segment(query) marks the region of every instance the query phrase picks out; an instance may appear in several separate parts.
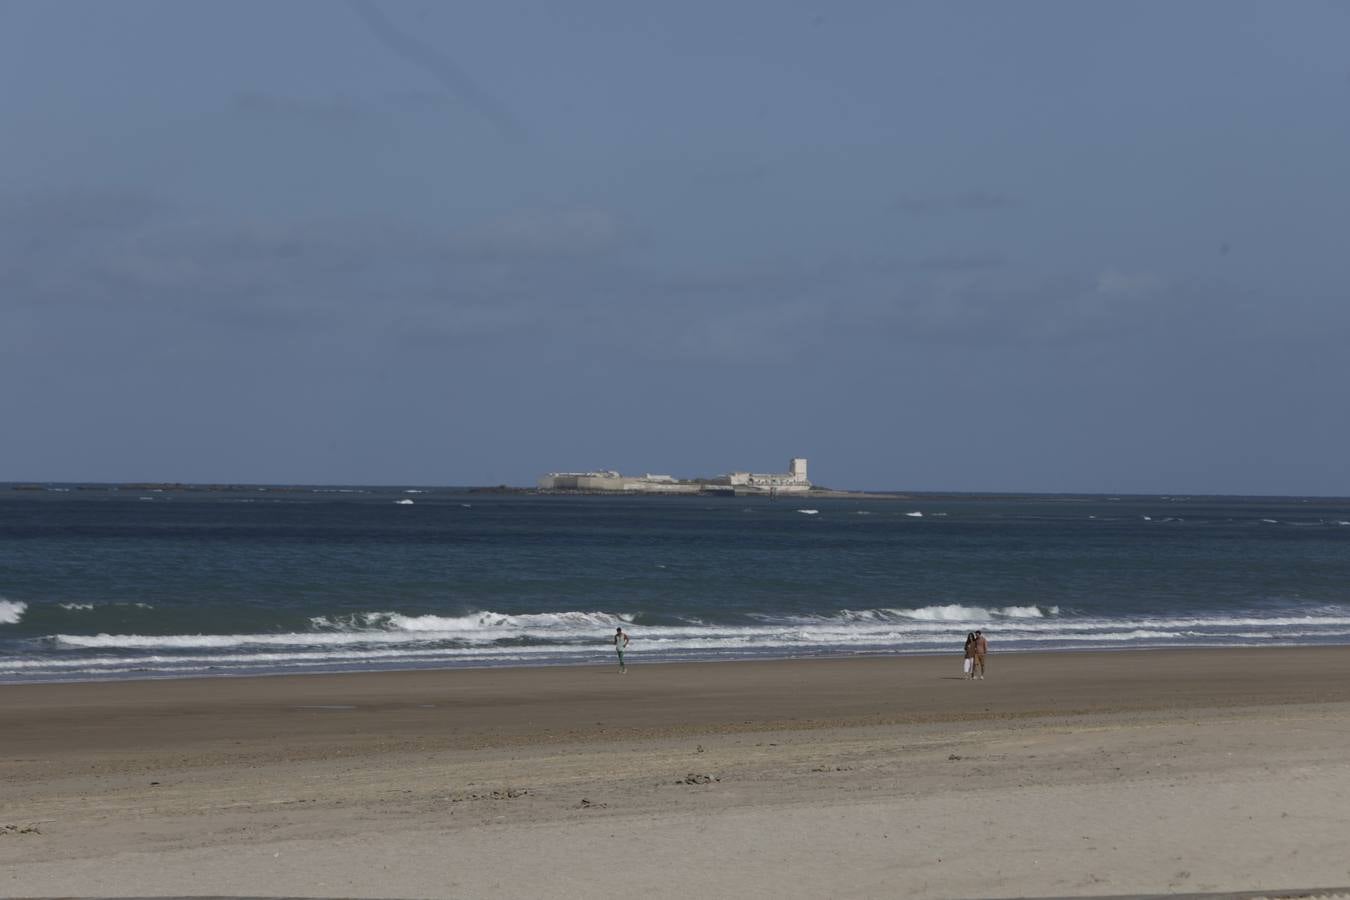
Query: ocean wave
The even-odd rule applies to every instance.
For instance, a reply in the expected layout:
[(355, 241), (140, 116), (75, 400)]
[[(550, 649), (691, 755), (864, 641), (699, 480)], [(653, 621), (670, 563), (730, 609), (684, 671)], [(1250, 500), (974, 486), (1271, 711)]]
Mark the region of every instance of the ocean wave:
[(71, 613), (81, 613), (95, 610), (124, 609), (131, 609), (152, 610), (156, 608), (151, 604), (144, 602), (113, 602), (65, 601), (52, 604), (39, 604), (37, 608), (31, 607), (27, 608), (29, 612), (35, 612), (40, 609), (46, 611), (58, 609)]
[[(1090, 616), (1049, 605), (983, 606), (939, 603), (923, 606), (839, 610), (811, 615), (751, 615), (728, 621), (694, 616), (649, 625), (640, 613), (596, 610), (517, 614), (481, 610), (456, 616), (406, 613), (386, 610), (314, 617), (307, 626), (284, 632), (216, 634), (75, 634), (74, 627), (14, 646), (18, 653), (0, 652), (0, 679), (115, 677), (117, 673), (160, 675), (354, 667), (461, 666), (600, 662), (612, 653), (611, 635), (617, 625), (633, 634), (633, 651), (653, 660), (721, 659), (848, 654), (903, 654), (957, 652), (966, 631), (983, 628), (997, 651), (1226, 646), (1292, 643), (1350, 643), (1350, 606), (1150, 615)], [(2, 601), (15, 620), (25, 611), (12, 601)], [(87, 621), (79, 611), (69, 621)]]
[(11, 624), (16, 624), (20, 621), (28, 607), (26, 603), (21, 601), (12, 601), (0, 598), (0, 625)]
[(718, 647), (778, 648), (869, 645), (898, 647), (950, 644), (966, 631), (979, 627), (1000, 641), (1030, 643), (1172, 639), (1260, 630), (1264, 634), (1304, 632), (1308, 636), (1339, 634), (1350, 627), (1350, 615), (1252, 616), (1239, 615), (1119, 618), (1064, 618), (1055, 607), (1009, 607), (994, 609), (952, 606), (918, 609), (844, 610), (829, 616), (759, 617), (743, 623), (709, 623), (692, 620), (681, 624), (633, 625), (634, 616), (600, 612), (575, 612), (518, 615), (484, 612), (461, 617), (409, 616), (393, 612), (363, 613), (346, 617), (315, 619), (313, 631), (242, 634), (56, 634), (48, 639), (57, 648), (84, 650), (111, 649), (131, 651), (255, 650), (284, 647), (287, 652), (389, 648), (394, 652), (439, 649), (458, 653), (509, 646), (520, 652), (561, 652), (607, 645), (614, 626), (625, 626), (649, 646), (688, 649)]
[[(408, 615), (390, 611), (380, 611), (310, 618), (312, 626), (321, 631), (361, 632), (472, 633), (485, 631), (530, 630), (589, 632), (631, 624), (638, 620), (637, 614), (596, 611), (570, 611), (553, 613), (513, 614), (485, 611), (460, 616)], [(780, 624), (818, 624), (832, 622), (889, 622), (978, 623), (1006, 619), (1046, 619), (1061, 614), (1058, 606), (1015, 606), (988, 608), (951, 604), (909, 608), (887, 608), (864, 610), (840, 610), (832, 614), (809, 616), (774, 616), (766, 614), (750, 614), (755, 623)], [(715, 627), (692, 617), (681, 624), (667, 627)]]
[[(445, 645), (437, 644), (256, 646), (256, 636), (211, 636), (213, 643), (202, 642), (203, 636), (105, 636), (78, 642), (67, 649), (95, 651), (21, 657), (0, 657), (0, 677), (51, 678), (111, 677), (120, 674), (160, 675), (241, 673), (324, 668), (458, 666), (585, 663), (605, 661), (612, 652), (603, 638), (568, 644)], [(861, 632), (838, 623), (830, 627), (763, 626), (729, 631), (712, 628), (634, 628), (633, 653), (652, 660), (707, 659), (846, 654), (928, 654), (958, 651), (959, 631), (907, 633), (893, 629)], [(1241, 630), (1132, 627), (1130, 622), (1103, 623), (1094, 631), (997, 631), (993, 645), (1000, 652), (1023, 650), (1288, 645), (1310, 642), (1346, 644), (1350, 629)], [(356, 640), (357, 635), (328, 635)]]
[(571, 611), (557, 613), (507, 614), (487, 611), (454, 617), (427, 615), (410, 616), (390, 611), (377, 612), (365, 612), (344, 616), (311, 618), (311, 624), (318, 629), (350, 632), (374, 630), (396, 632), (451, 633), (509, 629), (546, 629), (591, 630), (625, 625), (633, 621), (633, 615)]
[[(527, 640), (550, 644), (574, 643), (607, 639), (614, 627), (630, 626), (634, 616), (599, 612), (568, 612), (513, 615), (493, 612), (482, 612), (456, 617), (426, 615), (412, 616), (387, 611), (311, 618), (314, 630), (302, 632), (235, 634), (153, 635), (100, 633), (95, 635), (58, 634), (51, 637), (57, 645), (76, 648), (175, 649), (284, 646), (289, 647), (314, 647), (358, 645), (405, 645), (447, 643), (465, 645)], [(699, 632), (698, 625), (688, 627)]]
[(923, 621), (950, 622), (975, 622), (988, 621), (998, 618), (1042, 618), (1059, 615), (1059, 606), (1040, 607), (1036, 606), (1013, 606), (998, 608), (968, 607), (956, 604), (949, 604), (910, 609), (892, 609), (880, 611), (888, 614)]
[[(116, 667), (135, 666), (156, 668), (167, 665), (224, 668), (242, 666), (279, 666), (297, 663), (339, 665), (345, 663), (397, 663), (420, 664), (460, 660), (535, 659), (575, 660), (609, 653), (609, 646), (512, 646), (424, 649), (420, 650), (364, 648), (314, 650), (307, 652), (232, 652), (177, 654), (161, 652), (132, 655), (109, 655), (60, 658), (0, 659), (0, 672), (49, 671), (95, 671)], [(644, 635), (633, 651), (659, 656), (690, 652), (721, 652), (770, 649), (744, 637), (714, 636), (676, 642)], [(1106, 632), (1094, 638), (1080, 638), (1079, 643), (1087, 640), (1116, 643), (1133, 640), (1174, 638), (1181, 635), (1141, 631), (1128, 632)], [(931, 653), (939, 646), (954, 647), (951, 637), (930, 636), (903, 649)], [(851, 649), (884, 650), (887, 644), (879, 642), (850, 644)], [(822, 646), (811, 648), (809, 639), (798, 645), (810, 649), (829, 649)], [(1044, 643), (1053, 639), (1044, 635), (1039, 642)]]

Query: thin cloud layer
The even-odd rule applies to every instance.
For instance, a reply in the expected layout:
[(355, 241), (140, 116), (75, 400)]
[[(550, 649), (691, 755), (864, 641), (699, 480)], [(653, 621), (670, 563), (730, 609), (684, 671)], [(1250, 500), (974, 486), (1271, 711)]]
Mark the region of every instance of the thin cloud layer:
[(1022, 204), (1015, 198), (1003, 193), (981, 189), (974, 189), (949, 194), (933, 193), (904, 194), (897, 198), (893, 205), (896, 210), (909, 215), (922, 216), (940, 215), (950, 213), (987, 213), (1018, 208)]
[(851, 260), (808, 266), (784, 262), (761, 271), (701, 272), (688, 260), (684, 271), (639, 264), (618, 217), (601, 209), (521, 210), (444, 234), (358, 222), (288, 225), (202, 219), (148, 196), (131, 193), (68, 192), (0, 201), (0, 219), (10, 240), (0, 245), (1, 290), (59, 319), (67, 306), (111, 313), (126, 326), (160, 331), (164, 339), (181, 340), (203, 323), (228, 325), (264, 342), (280, 331), (314, 335), (344, 332), (352, 339), (433, 340), (547, 334), (577, 346), (632, 345), (660, 335), (651, 352), (659, 358), (736, 362), (792, 359), (839, 341), (885, 336), (905, 344), (939, 341), (1004, 346), (1146, 331), (1161, 323), (1202, 329), (1203, 292), (1178, 293), (1155, 275), (1108, 268), (1096, 273), (1033, 273), (1006, 269), (999, 256), (975, 254), (926, 257), (909, 268)]
[(0, 168), (0, 379), (0, 417), (9, 424), (0, 477), (531, 482), (540, 469), (570, 464), (719, 472), (733, 461), (806, 453), (828, 483), (876, 488), (1339, 492), (1350, 479), (1340, 357), (1350, 329), (1345, 178), (1344, 81), (1327, 68), (1341, 15), (1318, 7), (1114, 9), (1066, 18), (1058, 8), (864, 4), (824, 26), (767, 2), (633, 9), (607, 4), (254, 3), (186, 5), (130, 1), (82, 6), (79, 27), (100, 40), (74, 43), (61, 4), (10, 3), (0, 41), (5, 153)]
[(471, 77), (445, 53), (428, 42), (398, 26), (379, 6), (370, 0), (350, 0), (350, 6), (372, 36), (396, 55), (428, 73), (445, 87), (451, 94), (471, 108), (493, 125), (502, 137), (514, 141), (524, 140), (526, 133), (518, 119), (500, 100)]

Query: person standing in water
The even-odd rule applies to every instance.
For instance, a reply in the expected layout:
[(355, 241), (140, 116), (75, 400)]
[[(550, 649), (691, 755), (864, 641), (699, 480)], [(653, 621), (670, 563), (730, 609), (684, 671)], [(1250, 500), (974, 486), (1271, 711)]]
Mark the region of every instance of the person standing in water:
[(630, 639), (621, 626), (617, 628), (613, 639), (618, 658), (619, 667), (619, 671), (622, 675), (627, 672), (624, 654)]

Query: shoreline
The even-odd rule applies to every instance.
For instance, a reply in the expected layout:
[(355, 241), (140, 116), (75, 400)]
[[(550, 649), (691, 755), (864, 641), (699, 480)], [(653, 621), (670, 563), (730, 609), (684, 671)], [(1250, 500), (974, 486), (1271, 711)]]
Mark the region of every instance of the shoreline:
[[(246, 671), (122, 674), (112, 677), (37, 678), (11, 680), (0, 676), (0, 691), (12, 686), (112, 684), (171, 681), (202, 681), (296, 677), (377, 675), (403, 673), (443, 673), (470, 671), (600, 669), (614, 667), (613, 655), (599, 649), (595, 659), (529, 662), (444, 664), (372, 666), (360, 668), (320, 667)], [(1063, 647), (1053, 649), (1017, 647), (997, 649), (997, 656), (1162, 653), (1208, 651), (1285, 650), (1350, 647), (1350, 641), (1330, 641), (1303, 643), (1266, 641), (1259, 643), (1217, 643), (1195, 644), (1174, 643), (1153, 646)], [(667, 658), (643, 659), (640, 655), (630, 656), (630, 664), (640, 666), (727, 665), (748, 663), (802, 662), (841, 660), (928, 659), (938, 658), (961, 659), (958, 650), (937, 651), (921, 649), (909, 650), (839, 653), (824, 651), (818, 654), (741, 656), (716, 658)]]
[[(957, 721), (984, 707), (961, 690), (993, 692), (1002, 705), (995, 715), (1070, 714), (1081, 710), (1204, 707), (1250, 704), (1350, 701), (1350, 655), (1342, 646), (1323, 646), (1092, 651), (990, 652), (988, 680), (971, 684), (960, 674), (960, 654), (645, 663), (631, 659), (627, 677), (618, 675), (614, 664), (424, 669), (0, 684), (0, 750), (35, 733), (24, 717), (37, 714), (46, 727), (56, 723), (50, 714), (61, 709), (136, 711), (149, 717), (166, 705), (225, 723), (242, 705), (279, 714), (308, 706), (382, 710), (436, 710), (445, 702), (476, 715), (473, 723), (458, 721), (450, 732), (510, 725), (523, 733), (538, 720), (564, 722), (578, 715), (569, 706), (597, 710), (606, 701), (659, 698), (670, 703), (660, 712), (624, 713), (644, 727), (680, 727), (712, 723), (827, 720), (832, 721), (947, 717)], [(400, 727), (424, 719), (433, 724), (439, 717), (426, 711), (400, 717)], [(529, 707), (537, 717), (516, 721), (510, 711)], [(494, 705), (510, 701), (505, 713)], [(63, 727), (83, 726), (78, 718)]]

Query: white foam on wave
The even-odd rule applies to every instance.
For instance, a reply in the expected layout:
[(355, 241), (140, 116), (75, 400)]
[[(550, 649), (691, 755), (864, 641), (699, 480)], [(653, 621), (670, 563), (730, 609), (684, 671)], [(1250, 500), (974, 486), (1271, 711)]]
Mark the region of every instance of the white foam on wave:
[[(377, 632), (374, 642), (371, 634), (188, 636), (102, 636), (72, 639), (66, 650), (101, 649), (104, 654), (58, 654), (42, 658), (0, 657), (0, 674), (17, 677), (175, 673), (380, 665), (478, 665), (602, 660), (611, 652), (607, 631), (589, 630), (584, 640), (548, 644), (441, 643), (413, 633)], [(846, 652), (921, 653), (955, 649), (966, 626), (908, 621), (863, 611), (820, 621), (733, 626), (703, 625), (631, 627), (635, 634), (634, 650), (654, 658), (732, 658), (745, 655)], [(1345, 642), (1350, 635), (1350, 617), (1341, 617), (1347, 624), (1337, 628), (1325, 627), (1329, 617), (1306, 623), (1303, 616), (1288, 619), (1312, 627), (1245, 629), (1185, 626), (1185, 620), (1100, 620), (1084, 628), (1046, 628), (1046, 622), (1030, 619), (1005, 621), (991, 634), (1000, 649), (1198, 646), (1236, 646), (1313, 641)], [(259, 637), (270, 637), (269, 645), (258, 646)], [(1281, 619), (1257, 619), (1268, 626)], [(328, 639), (318, 644), (304, 643), (315, 638)], [(112, 656), (106, 651), (130, 651)]]
[(407, 615), (390, 611), (357, 613), (347, 616), (311, 618), (311, 625), (322, 630), (368, 633), (372, 630), (383, 632), (442, 633), (476, 632), (485, 630), (498, 631), (506, 629), (557, 629), (589, 631), (602, 627), (612, 627), (632, 623), (632, 615), (598, 612), (567, 611), (556, 613), (510, 614), (486, 611), (453, 617), (430, 615)]
[(97, 604), (92, 602), (63, 602), (56, 604), (59, 608), (69, 611), (93, 611), (97, 606), (105, 608), (121, 608), (154, 609), (154, 605), (143, 602), (121, 602), (101, 603)]
[(1056, 605), (1047, 607), (1043, 609), (1036, 606), (1008, 606), (994, 611), (996, 615), (1011, 618), (1043, 618), (1047, 616), (1058, 616), (1060, 608)]
[(595, 611), (523, 614), (518, 615), (487, 611), (461, 616), (411, 615), (388, 611), (312, 619), (312, 630), (288, 633), (143, 635), (139, 634), (60, 634), (49, 637), (57, 648), (173, 649), (284, 648), (291, 650), (327, 648), (447, 646), (461, 649), (503, 644), (559, 647), (603, 643), (617, 625), (638, 627), (647, 641), (670, 641), (682, 645), (706, 641), (728, 646), (787, 646), (835, 641), (845, 645), (862, 639), (903, 644), (948, 640), (951, 633), (977, 627), (994, 629), (1006, 640), (1073, 640), (1142, 630), (1158, 636), (1180, 632), (1220, 634), (1240, 629), (1283, 630), (1323, 633), (1350, 627), (1350, 613), (1332, 608), (1308, 615), (1252, 615), (1096, 617), (1062, 616), (1058, 606), (1014, 606), (991, 608), (950, 604), (915, 608), (841, 610), (833, 614), (798, 616), (751, 616), (747, 623), (712, 623), (695, 620), (674, 624), (634, 626), (633, 615)]
[(955, 604), (929, 606), (916, 609), (896, 609), (883, 611), (893, 615), (925, 621), (952, 622), (981, 622), (1000, 617), (1005, 618), (1042, 618), (1059, 614), (1059, 606), (1053, 606), (1042, 609), (1036, 606), (1013, 606), (998, 608), (969, 607)]
[(12, 601), (0, 598), (0, 625), (9, 624), (17, 624), (21, 619), (27, 609), (27, 604), (21, 601)]
[[(932, 653), (956, 648), (966, 631), (983, 627), (1000, 650), (1245, 645), (1268, 643), (1347, 643), (1350, 636), (1350, 607), (1333, 605), (1314, 609), (1252, 610), (1208, 614), (1107, 616), (1063, 615), (1058, 606), (937, 604), (910, 608), (845, 609), (813, 615), (753, 615), (739, 621), (714, 622), (691, 618), (666, 624), (634, 624), (635, 615), (602, 611), (573, 611), (522, 614), (482, 611), (457, 616), (417, 615), (386, 610), (313, 618), (309, 628), (289, 633), (219, 634), (61, 634), (48, 636), (44, 654), (0, 655), (0, 678), (69, 677), (83, 673), (111, 678), (118, 673), (169, 674), (220, 670), (241, 672), (316, 667), (419, 665), (485, 665), (602, 660), (612, 649), (611, 637), (617, 624), (634, 633), (634, 650), (656, 659), (704, 658), (843, 653)], [(0, 613), (10, 609), (16, 622), (25, 605), (1, 600)]]
[(383, 611), (310, 619), (314, 631), (282, 633), (166, 635), (116, 634), (102, 633), (94, 635), (58, 634), (51, 637), (57, 645), (74, 648), (177, 649), (246, 647), (332, 647), (356, 645), (409, 645), (430, 643), (487, 644), (503, 640), (529, 639), (556, 644), (569, 641), (584, 641), (608, 634), (617, 626), (632, 625), (632, 615), (577, 611), (515, 615), (486, 611), (463, 616), (407, 615), (395, 612)]

